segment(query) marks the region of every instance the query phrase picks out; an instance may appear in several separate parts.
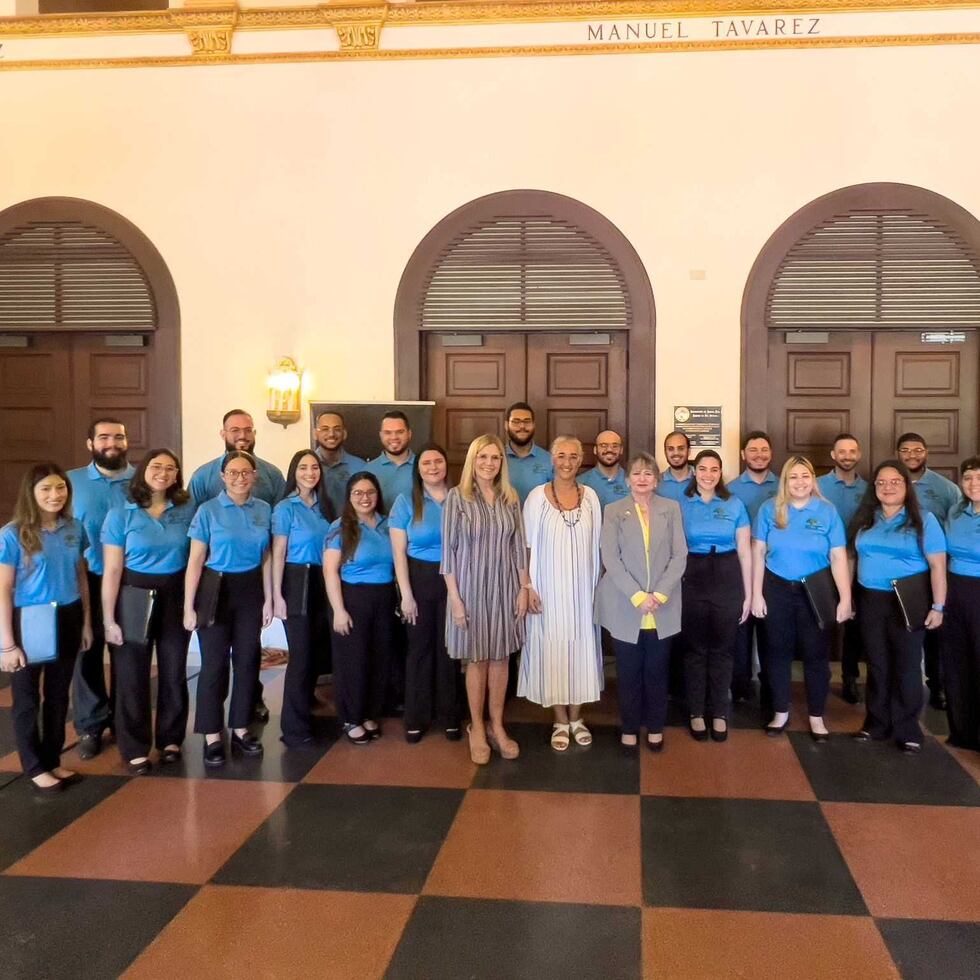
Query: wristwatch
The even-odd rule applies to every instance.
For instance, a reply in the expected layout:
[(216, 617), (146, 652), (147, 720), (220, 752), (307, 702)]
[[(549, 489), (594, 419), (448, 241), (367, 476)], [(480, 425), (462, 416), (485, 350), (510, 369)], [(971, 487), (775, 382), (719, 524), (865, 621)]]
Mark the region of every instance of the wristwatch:
[(934, 603), (931, 606), (931, 610), (942, 613), (944, 612), (944, 604)]

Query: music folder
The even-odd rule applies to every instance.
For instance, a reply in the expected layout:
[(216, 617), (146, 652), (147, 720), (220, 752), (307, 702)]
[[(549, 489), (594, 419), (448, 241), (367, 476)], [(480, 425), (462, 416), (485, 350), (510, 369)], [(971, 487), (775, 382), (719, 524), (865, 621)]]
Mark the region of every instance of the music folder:
[(124, 642), (142, 645), (146, 645), (157, 594), (156, 589), (146, 589), (125, 584), (120, 590), (117, 611), (117, 619), (122, 631)]
[(906, 630), (912, 631), (925, 629), (925, 621), (933, 602), (930, 573), (927, 571), (895, 580), (891, 583), (902, 613)]
[(839, 601), (839, 594), (829, 565), (814, 574), (801, 579), (807, 597), (820, 629), (824, 630), (833, 627), (836, 623), (836, 614)]
[(57, 615), (57, 602), (39, 604), (17, 607), (15, 621), (15, 637), (29, 664), (39, 664), (55, 661), (58, 656)]
[(307, 614), (308, 606), (309, 578), (311, 565), (305, 564), (286, 563), (284, 567), (282, 586), (282, 592), (285, 602), (288, 616), (301, 616)]
[(202, 571), (195, 597), (194, 605), (197, 616), (197, 629), (211, 627), (215, 622), (222, 580), (222, 573), (206, 566)]

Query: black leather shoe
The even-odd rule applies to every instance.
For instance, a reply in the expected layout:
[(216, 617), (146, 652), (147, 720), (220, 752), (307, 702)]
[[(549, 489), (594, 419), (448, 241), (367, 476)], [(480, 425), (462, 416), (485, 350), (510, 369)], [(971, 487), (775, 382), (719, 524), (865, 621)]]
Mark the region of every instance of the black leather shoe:
[(164, 749), (161, 753), (161, 761), (165, 764), (173, 764), (179, 762), (181, 759), (182, 754), (180, 749)]
[(906, 754), (918, 754), (921, 750), (921, 743), (910, 741), (901, 743), (900, 747), (901, 751)]
[(661, 738), (660, 741), (653, 742), (648, 739), (646, 741), (647, 748), (650, 752), (659, 753), (663, 751), (665, 742), (665, 738)]
[(860, 742), (871, 742), (871, 737), (870, 733), (865, 730), (860, 730), (852, 735), (853, 740)]
[(102, 740), (101, 733), (85, 733), (80, 736), (78, 747), (78, 754), (80, 759), (89, 760), (99, 755), (102, 750)]
[(240, 752), (245, 755), (252, 756), (258, 756), (263, 754), (264, 750), (260, 741), (248, 732), (243, 736), (239, 736), (233, 732), (231, 736), (231, 745), (232, 749)]
[(947, 707), (947, 701), (944, 692), (940, 690), (934, 691), (930, 693), (929, 704), (933, 709), (940, 711), (945, 711)]
[(78, 772), (72, 772), (68, 775), (63, 777), (60, 776), (56, 777), (60, 780), (62, 787), (67, 787), (81, 782), (84, 778), (82, 774)]
[(812, 740), (817, 743), (823, 743), (829, 741), (829, 733), (819, 733), (812, 730), (811, 729), (810, 734)]
[(727, 741), (728, 737), (728, 728), (726, 724), (725, 730), (717, 730), (712, 726), (710, 733), (710, 736), (712, 740), (719, 743)]
[(421, 728), (417, 730), (406, 730), (405, 735), (406, 742), (410, 744), (417, 744), (421, 741), (425, 733)]
[(63, 791), (65, 789), (65, 785), (63, 781), (59, 781), (49, 786), (42, 786), (33, 781), (32, 778), (31, 783), (34, 793), (39, 796), (44, 797), (51, 796)]
[[(369, 744), (371, 741), (370, 734), (360, 726), (349, 724), (344, 725), (344, 734), (348, 741), (355, 745), (361, 746)], [(361, 734), (357, 735), (352, 734), (357, 727), (361, 727)]]
[(701, 742), (706, 741), (709, 737), (709, 733), (707, 727), (699, 731), (693, 728), (689, 719), (688, 725), (690, 736), (696, 741)]
[(448, 741), (460, 741), (461, 737), (461, 728), (457, 726), (458, 727), (447, 727), (445, 730), (445, 736)]
[(203, 757), (205, 765), (211, 767), (219, 767), (224, 765), (226, 761), (226, 756), (223, 742), (221, 740), (211, 743), (205, 743)]
[(842, 684), (841, 696), (844, 701), (850, 704), (857, 704), (859, 700), (858, 682), (856, 678), (848, 677), (844, 677)]
[(270, 717), (270, 713), (268, 708), (263, 699), (260, 698), (255, 704), (253, 708), (253, 716), (254, 720), (260, 723), (267, 723)]
[(380, 726), (372, 728), (364, 728), (370, 740), (379, 740), (382, 736), (382, 731)]
[(128, 761), (126, 764), (128, 772), (132, 775), (144, 775), (150, 772), (152, 767), (149, 759), (144, 759), (140, 762)]
[(770, 737), (780, 737), (785, 731), (788, 724), (788, 720), (779, 726), (766, 725), (764, 729), (766, 735)]

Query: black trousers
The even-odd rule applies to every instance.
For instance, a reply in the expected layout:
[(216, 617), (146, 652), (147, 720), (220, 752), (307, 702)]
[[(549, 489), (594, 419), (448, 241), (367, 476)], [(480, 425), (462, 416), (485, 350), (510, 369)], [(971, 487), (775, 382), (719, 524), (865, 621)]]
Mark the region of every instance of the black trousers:
[(329, 651), (330, 637), (330, 622), (322, 568), (319, 564), (308, 567), (307, 609), (304, 615), (288, 615), (284, 623), (289, 653), (285, 676), (281, 720), (282, 737), (287, 743), (291, 740), (301, 741), (312, 737), (312, 712), (315, 686), (325, 648)]
[(69, 703), (69, 692), (81, 638), (83, 619), (82, 603), (78, 602), (59, 607), (57, 612), (58, 658), (45, 664), (29, 665), (11, 674), (12, 714), (15, 739), (22, 767), (29, 778), (59, 767)]
[(396, 594), (394, 584), (342, 584), (344, 606), (354, 623), (347, 637), (334, 633), (334, 686), (341, 723), (358, 726), (366, 719), (377, 719), (381, 713), (389, 670), (394, 631)]
[(636, 644), (612, 638), (616, 654), (619, 704), (623, 734), (638, 734), (640, 727), (646, 727), (648, 732), (654, 734), (662, 733), (667, 717), (670, 642), (660, 638), (656, 630), (640, 630)]
[(860, 667), (863, 651), (860, 634), (860, 627), (856, 619), (852, 619), (836, 626), (832, 640), (834, 649), (839, 652), (841, 664), (842, 678), (857, 680), (860, 676)]
[(105, 728), (113, 727), (114, 689), (114, 670), (110, 657), (110, 683), (107, 689), (105, 677), (104, 662), (105, 643), (101, 602), (101, 590), (102, 576), (89, 572), (88, 580), (93, 638), (92, 645), (78, 654), (74, 667), (73, 686), (73, 723), (78, 734), (100, 735)]
[(725, 718), (728, 711), (728, 693), (732, 682), (733, 652), (744, 596), (740, 565), (736, 551), (723, 553), (689, 554), (683, 581), (682, 634), (684, 639), (684, 654), (686, 697), (689, 714), (693, 717), (705, 716), (709, 707), (714, 717)]
[(791, 696), (792, 662), (798, 654), (803, 662), (808, 714), (815, 717), (823, 717), (829, 692), (830, 672), (829, 660), (830, 646), (830, 631), (819, 628), (801, 583), (781, 578), (766, 570), (762, 590), (768, 613), (762, 623), (765, 634), (765, 679), (773, 712), (789, 712)]
[(406, 627), (408, 640), (406, 669), (404, 721), (406, 730), (425, 730), (432, 724), (434, 717), (445, 728), (459, 727), (461, 711), (461, 674), (458, 663), (448, 656), (445, 638), (447, 595), (446, 587), (437, 562), (428, 562), (409, 558), (409, 574), (412, 591), (418, 607), (416, 623)]
[(896, 597), (891, 591), (871, 590), (859, 587), (857, 591), (857, 611), (868, 668), (866, 699), (866, 717), (862, 728), (877, 740), (892, 738), (899, 742), (922, 742), (922, 734), (918, 721), (923, 702), (921, 655), (924, 630), (907, 631)]
[(926, 682), (929, 690), (934, 694), (944, 691), (944, 681), (941, 651), (941, 637), (944, 626), (937, 629), (925, 631), (922, 646)]
[(941, 644), (947, 703), (947, 712), (951, 744), (980, 751), (980, 578), (971, 577), (950, 573), (948, 577), (948, 589)]
[[(157, 591), (147, 644), (127, 643), (111, 649), (115, 672), (116, 703), (114, 716), (117, 740), (122, 758), (126, 760), (147, 756), (155, 736), (156, 748), (161, 749), (168, 745), (181, 746), (185, 736), (189, 707), (186, 667), (189, 634), (183, 627), (184, 571), (166, 575), (151, 575), (126, 569), (121, 584)], [(152, 725), (151, 668), (154, 647), (157, 661), (157, 692), (155, 729)]]
[(224, 702), (228, 693), (230, 668), (234, 667), (234, 679), (228, 717), (228, 728), (246, 728), (252, 716), (261, 658), (260, 638), (262, 625), (263, 590), (261, 568), (241, 573), (225, 573), (222, 577), (215, 623), (199, 630), (202, 666), (198, 681), (195, 732), (203, 734), (218, 733), (224, 730)]
[(761, 624), (764, 622), (750, 615), (746, 622), (737, 626), (734, 644), (733, 663), (733, 673), (731, 687), (733, 696), (737, 698), (751, 696), (753, 676), (753, 640), (758, 648), (760, 667), (760, 683), (764, 684), (764, 675), (766, 633)]

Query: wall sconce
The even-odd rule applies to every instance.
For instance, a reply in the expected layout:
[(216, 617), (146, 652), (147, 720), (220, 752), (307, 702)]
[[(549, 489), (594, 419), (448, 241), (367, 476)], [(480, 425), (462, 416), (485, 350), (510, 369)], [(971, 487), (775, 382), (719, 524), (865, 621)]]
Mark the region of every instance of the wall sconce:
[(266, 415), (269, 420), (285, 427), (300, 420), (301, 414), (300, 406), (302, 373), (292, 357), (282, 357), (270, 372), (267, 378), (268, 397)]

